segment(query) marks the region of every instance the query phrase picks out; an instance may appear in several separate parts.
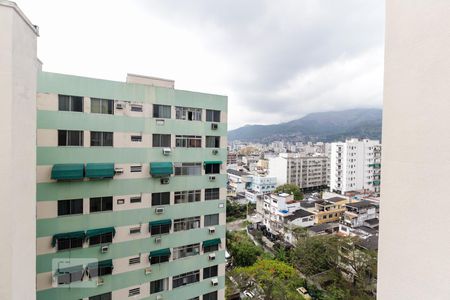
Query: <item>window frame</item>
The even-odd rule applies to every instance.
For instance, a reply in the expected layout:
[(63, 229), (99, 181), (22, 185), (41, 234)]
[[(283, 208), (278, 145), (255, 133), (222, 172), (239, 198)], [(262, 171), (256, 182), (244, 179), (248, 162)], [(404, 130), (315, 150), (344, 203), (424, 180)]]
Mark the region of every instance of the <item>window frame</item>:
[[(220, 215), (221, 214), (218, 213), (214, 214), (204, 215), (204, 227), (215, 226), (219, 225), (220, 221)], [(216, 218), (217, 215), (217, 222), (215, 223), (213, 223), (211, 219), (214, 218)], [(207, 223), (207, 219), (208, 217), (208, 221)], [(215, 219), (212, 220), (215, 221)]]
[[(204, 195), (205, 201), (215, 200), (219, 200), (220, 198), (220, 188), (206, 188), (204, 191)], [(217, 194), (217, 198), (216, 196)]]
[[(205, 136), (205, 148), (220, 148), (220, 136)], [(215, 139), (213, 141), (213, 145), (209, 145), (211, 144), (211, 139)]]
[[(90, 134), (90, 146), (93, 147), (113, 147), (114, 143), (114, 134), (113, 132), (97, 131), (91, 131)], [(100, 136), (101, 137), (97, 138), (99, 142), (97, 145), (94, 145), (93, 140), (93, 135), (97, 135), (98, 133)], [(109, 142), (108, 138), (106, 137), (110, 136), (110, 145), (106, 142)]]
[(192, 162), (193, 163), (188, 162), (184, 163), (174, 163), (174, 176), (197, 176), (202, 175), (202, 163)]
[(151, 198), (151, 206), (157, 206), (170, 205), (170, 192), (160, 192), (158, 193), (152, 193)]
[(171, 134), (152, 134), (152, 147), (157, 148), (170, 148), (171, 146)]
[[(102, 212), (113, 211), (113, 197), (111, 196), (104, 196), (102, 197), (93, 197), (89, 198), (89, 213), (97, 213)], [(92, 209), (94, 206), (93, 202), (100, 200), (100, 210), (94, 210)], [(108, 203), (109, 201), (110, 203), (110, 204)], [(110, 205), (110, 210), (109, 208)]]
[[(58, 111), (77, 112), (84, 112), (84, 104), (83, 97), (79, 96), (66, 95), (58, 94)], [(81, 110), (76, 110), (75, 107), (74, 100), (80, 101), (81, 106)], [(65, 100), (68, 100), (66, 104), (62, 103), (61, 102)], [(66, 99), (62, 99), (62, 97), (69, 97)], [(66, 109), (62, 106), (67, 106), (67, 109)]]
[[(58, 143), (58, 147), (83, 147), (84, 145), (84, 131), (82, 130), (72, 130), (58, 129), (57, 132)], [(71, 136), (71, 134), (75, 134), (76, 133), (78, 134), (78, 138)], [(78, 144), (72, 144), (73, 140), (78, 140)], [(65, 136), (63, 137), (60, 135), (64, 134)]]
[(219, 110), (206, 109), (206, 122), (210, 122), (219, 123), (220, 121), (221, 115), (221, 111)]
[(180, 148), (201, 148), (202, 146), (202, 136), (188, 135), (176, 135), (175, 138), (175, 147)]
[[(153, 118), (166, 119), (171, 119), (171, 106), (169, 105), (157, 104), (153, 104)], [(167, 111), (168, 109), (168, 113), (167, 115)]]
[[(89, 112), (96, 114), (105, 114), (114, 115), (114, 100), (109, 99), (97, 98), (91, 98), (91, 111)], [(93, 111), (93, 107), (96, 107), (92, 104), (95, 102), (99, 101), (99, 111)], [(106, 102), (106, 107), (104, 106), (103, 102)]]
[(196, 202), (200, 202), (201, 200), (201, 190), (187, 190), (185, 191), (180, 191), (174, 192), (174, 204), (179, 204)]

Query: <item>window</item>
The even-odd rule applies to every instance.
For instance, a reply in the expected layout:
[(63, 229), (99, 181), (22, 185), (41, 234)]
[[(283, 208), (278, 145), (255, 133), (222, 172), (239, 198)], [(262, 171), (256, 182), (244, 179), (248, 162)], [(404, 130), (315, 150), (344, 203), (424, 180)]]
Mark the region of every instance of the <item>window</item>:
[(58, 216), (70, 215), (77, 214), (82, 214), (83, 212), (83, 199), (73, 199), (69, 200), (58, 200)]
[(220, 172), (220, 164), (206, 164), (205, 167), (205, 174), (219, 174)]
[(142, 172), (142, 166), (140, 165), (136, 165), (134, 166), (130, 166), (130, 172), (133, 173), (138, 172)]
[(203, 295), (202, 300), (217, 300), (218, 298), (218, 292), (216, 291), (212, 292), (211, 292)]
[(166, 224), (164, 225), (152, 225), (150, 228), (150, 232), (152, 236), (155, 235), (168, 234), (170, 231), (171, 224)]
[(197, 244), (193, 244), (184, 246), (178, 247), (173, 248), (173, 260), (174, 260), (186, 257), (197, 255), (200, 253), (200, 245), (198, 242)]
[(133, 197), (130, 197), (130, 203), (141, 203), (142, 199), (141, 196), (137, 196)]
[(202, 109), (198, 108), (180, 107), (176, 106), (178, 107), (175, 107), (176, 119), (186, 120), (191, 121), (201, 121), (202, 111)]
[(171, 147), (171, 135), (169, 134), (153, 134), (153, 147)]
[(83, 238), (61, 238), (57, 240), (57, 247), (58, 251), (62, 250), (78, 248), (81, 248), (83, 244)]
[(208, 110), (207, 108), (206, 113), (206, 121), (209, 122), (220, 122), (220, 111), (216, 110)]
[(175, 175), (201, 175), (201, 163), (175, 163)]
[(213, 214), (209, 215), (205, 215), (204, 218), (204, 226), (211, 226), (218, 225), (219, 223), (219, 214)]
[(141, 262), (140, 257), (141, 256), (137, 256), (137, 257), (130, 258), (129, 261), (129, 265), (139, 264)]
[(185, 203), (192, 202), (199, 202), (201, 199), (201, 190), (193, 190), (189, 191), (183, 191), (175, 192), (174, 197), (175, 198), (174, 200), (175, 204)]
[(202, 142), (201, 136), (178, 135), (177, 135), (176, 136), (176, 147), (198, 148), (202, 147), (201, 146), (201, 142)]
[(209, 148), (220, 148), (220, 136), (206, 136), (206, 147)]
[(185, 273), (175, 276), (173, 276), (172, 283), (172, 288), (176, 288), (182, 286), (192, 283), (198, 282), (200, 279), (200, 271), (198, 270), (190, 272), (186, 273)]
[(83, 267), (84, 266), (80, 265), (78, 266), (74, 266), (63, 269), (58, 269), (56, 274), (57, 278), (58, 285), (69, 284), (72, 282), (82, 281), (84, 273)]
[(114, 101), (112, 100), (105, 99), (91, 98), (91, 113), (109, 114), (113, 114), (113, 105)]
[(130, 289), (129, 292), (128, 296), (131, 297), (135, 296), (140, 294), (140, 288), (133, 288), (135, 289)]
[(143, 106), (138, 104), (131, 104), (131, 106), (130, 110), (134, 112), (143, 112)]
[(153, 281), (150, 282), (150, 294), (158, 293), (166, 290), (167, 288), (168, 282), (168, 278), (163, 278), (165, 279), (161, 279)]
[(112, 300), (112, 293), (110, 292), (103, 294), (89, 297), (88, 299), (91, 300)]
[(138, 227), (134, 227), (130, 228), (130, 234), (137, 234), (141, 232), (141, 228), (139, 225)]
[(216, 200), (220, 198), (220, 189), (218, 188), (208, 188), (210, 189), (205, 189), (205, 200)]
[(91, 146), (113, 146), (113, 132), (101, 132), (91, 131)]
[(169, 255), (165, 255), (153, 256), (150, 257), (150, 264), (152, 265), (161, 263), (168, 262), (170, 257), (170, 253)]
[(171, 118), (171, 106), (166, 105), (162, 105), (154, 104), (153, 107), (153, 117), (156, 118)]
[(131, 135), (131, 142), (142, 142), (142, 136), (140, 135)]
[(100, 197), (90, 198), (90, 212), (97, 212), (108, 211), (112, 211), (112, 196), (107, 196), (109, 197)]
[(84, 134), (83, 131), (67, 130), (58, 130), (58, 146), (83, 146), (83, 138)]
[(83, 98), (78, 96), (58, 95), (58, 101), (59, 111), (83, 112)]
[(217, 245), (205, 246), (203, 248), (204, 253), (212, 252), (217, 251), (218, 251), (219, 247), (218, 243)]
[(169, 205), (170, 203), (170, 192), (163, 192), (161, 193), (152, 193), (152, 206), (165, 205)]
[(217, 265), (215, 266), (207, 267), (203, 269), (203, 280), (209, 278), (218, 276), (218, 267)]
[(185, 218), (179, 219), (175, 219), (174, 222), (174, 232), (188, 230), (193, 229), (200, 228), (200, 216), (196, 216), (196, 217)]
[(101, 244), (105, 244), (112, 243), (113, 235), (111, 231), (110, 233), (100, 234), (102, 235), (93, 236), (89, 238), (89, 245), (91, 246)]

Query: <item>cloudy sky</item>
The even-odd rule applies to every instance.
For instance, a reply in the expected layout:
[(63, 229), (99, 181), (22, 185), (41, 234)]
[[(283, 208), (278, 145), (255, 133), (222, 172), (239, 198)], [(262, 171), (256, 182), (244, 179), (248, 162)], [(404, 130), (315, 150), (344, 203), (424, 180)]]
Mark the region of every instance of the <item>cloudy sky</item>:
[(41, 28), (38, 43), (38, 56), (44, 63), (44, 70), (123, 81), (128, 72), (174, 79), (176, 88), (229, 95), (229, 124), (231, 129), (247, 124), (269, 124), (293, 120), (312, 112), (364, 107), (381, 107), (382, 97), (384, 21), (384, 0), (233, 0), (129, 0), (125, 1), (107, 0), (15, 0), (27, 16)]

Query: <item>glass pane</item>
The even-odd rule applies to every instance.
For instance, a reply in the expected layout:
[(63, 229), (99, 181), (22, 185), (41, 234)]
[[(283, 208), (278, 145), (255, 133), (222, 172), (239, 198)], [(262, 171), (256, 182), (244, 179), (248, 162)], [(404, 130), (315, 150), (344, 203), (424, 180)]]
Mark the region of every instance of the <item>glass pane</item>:
[(101, 113), (101, 100), (99, 99), (92, 98), (91, 101), (91, 113)]
[(71, 214), (82, 214), (83, 212), (83, 199), (78, 199), (74, 200), (71, 200)]
[(58, 146), (66, 146), (67, 144), (67, 131), (65, 130), (58, 130)]
[(92, 131), (91, 134), (91, 146), (99, 146), (103, 145), (101, 143), (101, 134), (102, 136), (101, 132), (96, 132)]
[(71, 96), (71, 111), (78, 112), (82, 112), (83, 110), (83, 99), (84, 98), (80, 97)]
[(91, 198), (90, 201), (90, 212), (96, 212), (101, 211), (101, 198)]
[(113, 133), (111, 132), (104, 132), (103, 135), (103, 146), (113, 146)]
[(59, 200), (58, 203), (58, 216), (61, 216), (70, 214), (70, 200)]
[(59, 111), (69, 111), (70, 109), (69, 103), (70, 101), (70, 97), (65, 95), (59, 95), (58, 98)]

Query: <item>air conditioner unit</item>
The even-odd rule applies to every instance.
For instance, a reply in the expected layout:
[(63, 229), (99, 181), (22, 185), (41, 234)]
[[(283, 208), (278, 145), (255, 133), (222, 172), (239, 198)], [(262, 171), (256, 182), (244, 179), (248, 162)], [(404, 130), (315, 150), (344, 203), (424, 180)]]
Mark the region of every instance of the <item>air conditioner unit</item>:
[(145, 270), (145, 275), (151, 274), (152, 270), (151, 267), (149, 267), (145, 268), (144, 272)]
[(217, 278), (213, 278), (212, 280), (211, 278), (211, 282), (212, 286), (217, 286), (218, 284), (218, 279)]
[(170, 179), (166, 177), (165, 178), (161, 178), (160, 181), (161, 184), (169, 184)]
[(100, 277), (99, 277), (96, 282), (96, 285), (99, 286), (103, 285), (104, 283), (104, 279)]
[(170, 149), (172, 148), (163, 148), (162, 151), (163, 155), (167, 155), (166, 156), (170, 154), (172, 150)]
[(109, 247), (107, 244), (106, 246), (102, 246), (101, 249), (101, 253), (107, 253), (109, 251)]
[(216, 149), (214, 149), (213, 151), (212, 149), (212, 154), (215, 155), (216, 155), (220, 152)]
[(125, 106), (123, 103), (116, 103), (116, 109), (123, 109)]
[(115, 168), (114, 170), (115, 174), (123, 174), (124, 170), (123, 168)]
[(212, 234), (216, 232), (216, 231), (215, 227), (209, 227), (209, 229), (208, 229), (210, 234)]
[(154, 241), (156, 243), (161, 243), (161, 239), (162, 241), (161, 237), (156, 237)]
[(155, 207), (155, 212), (156, 214), (160, 214), (164, 213), (164, 208), (162, 207), (157, 207), (156, 209)]
[(211, 253), (213, 254), (209, 254), (208, 259), (211, 260), (215, 260), (215, 257), (216, 259), (215, 253)]
[(218, 128), (218, 124), (216, 123), (212, 123), (211, 126), (212, 131), (213, 130), (217, 130)]
[(209, 181), (215, 181), (216, 180), (216, 176), (209, 176)]

